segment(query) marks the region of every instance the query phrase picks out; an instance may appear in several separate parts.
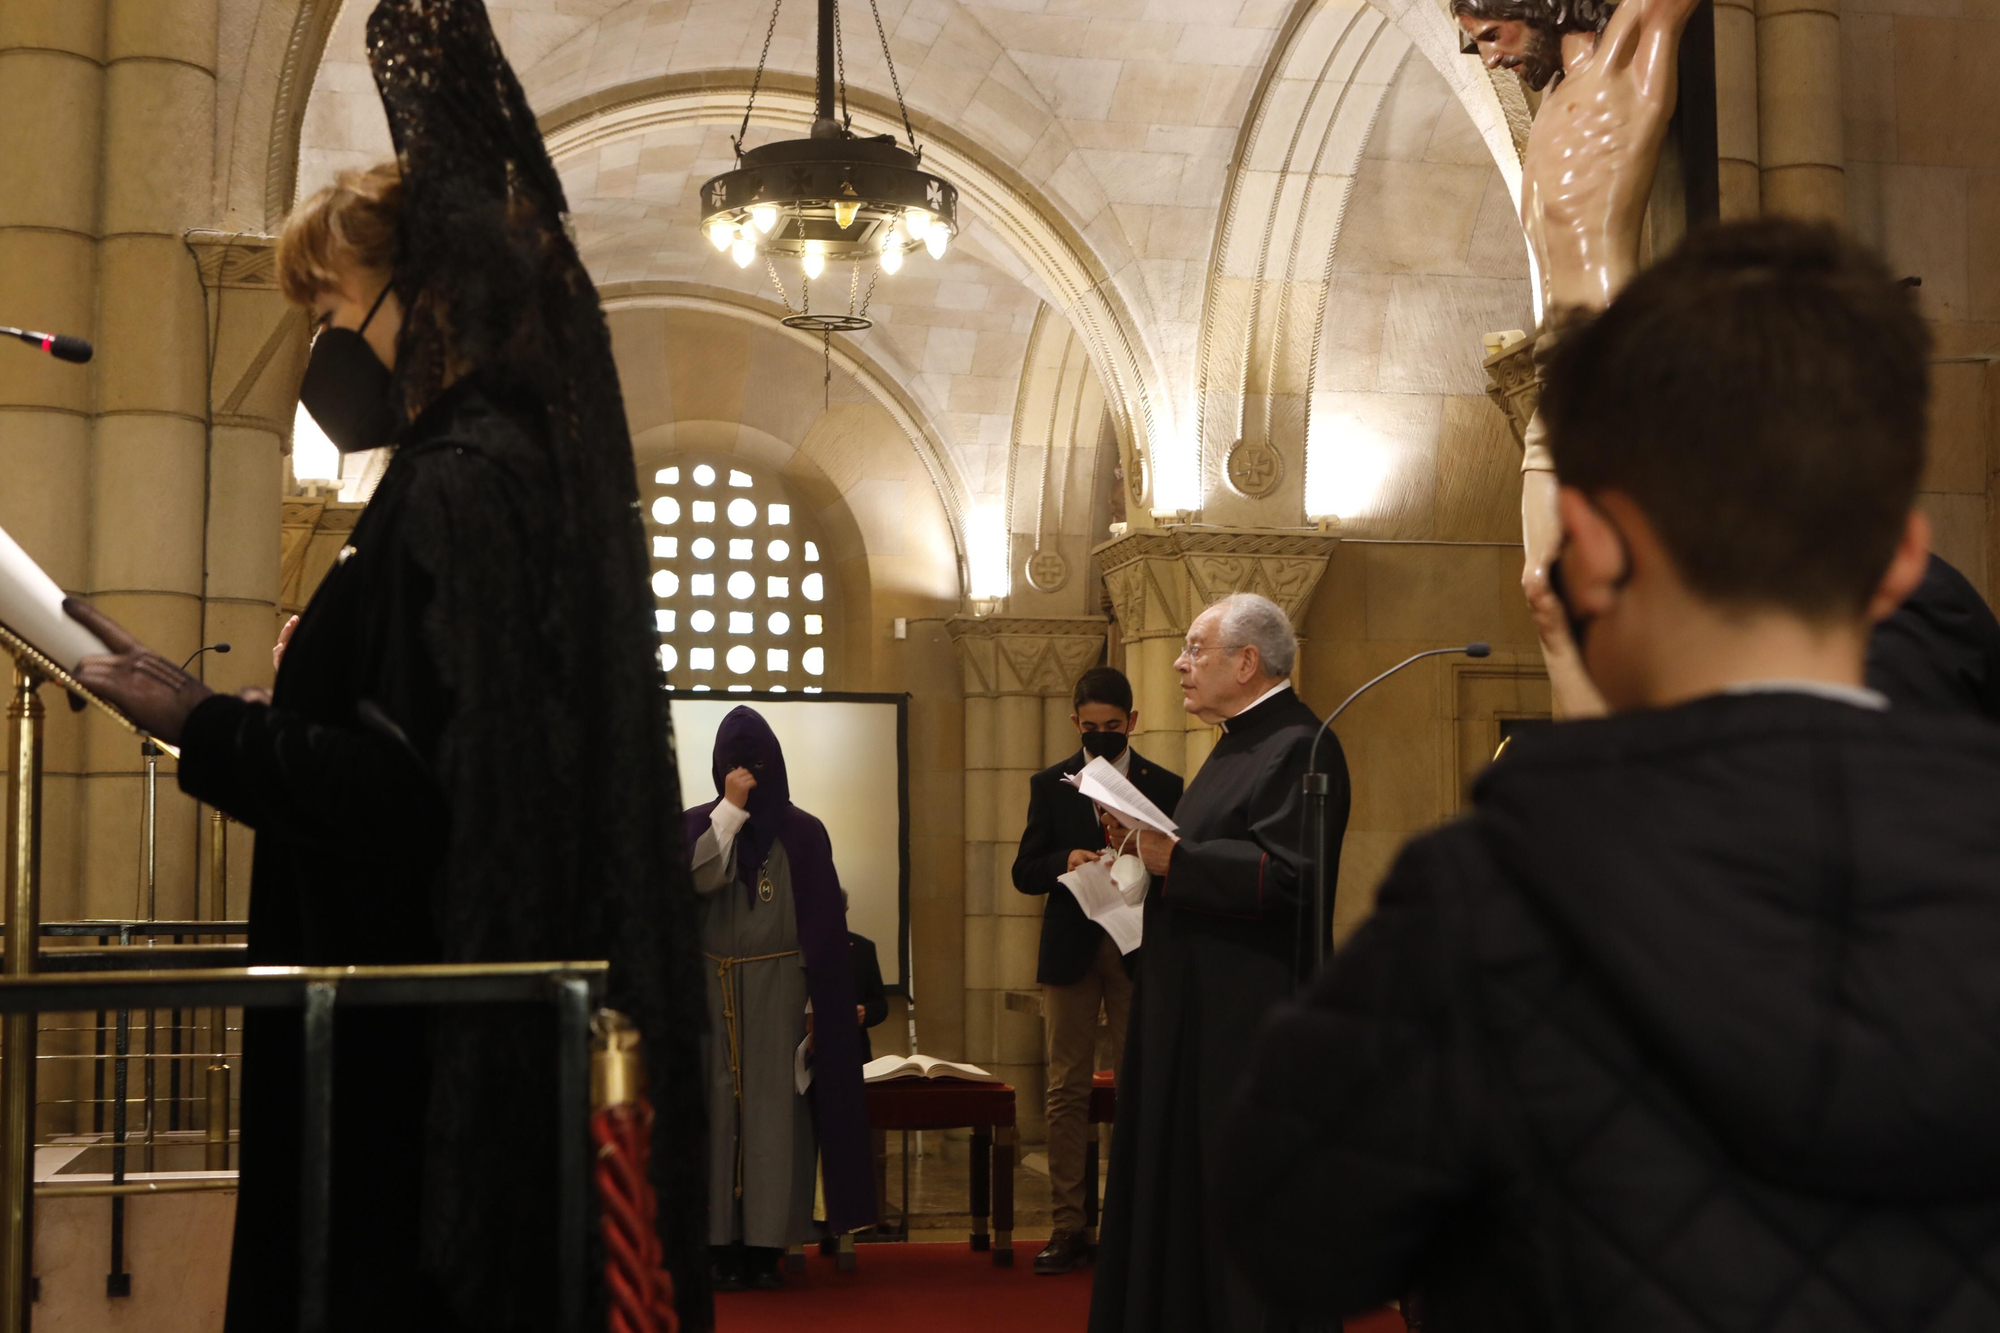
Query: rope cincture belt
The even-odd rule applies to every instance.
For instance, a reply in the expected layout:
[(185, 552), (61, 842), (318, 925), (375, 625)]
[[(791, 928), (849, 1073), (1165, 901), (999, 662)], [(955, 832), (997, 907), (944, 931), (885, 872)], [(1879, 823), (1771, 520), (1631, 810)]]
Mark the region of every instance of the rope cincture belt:
[(721, 986), (724, 1023), (728, 1041), (729, 1058), (736, 1112), (734, 1197), (741, 1199), (743, 1192), (744, 1150), (743, 1145), (743, 1091), (740, 1052), (740, 1028), (736, 1002), (734, 969), (740, 965), (800, 957), (801, 949), (746, 957), (728, 957), (705, 953), (706, 958), (717, 965), (716, 975)]

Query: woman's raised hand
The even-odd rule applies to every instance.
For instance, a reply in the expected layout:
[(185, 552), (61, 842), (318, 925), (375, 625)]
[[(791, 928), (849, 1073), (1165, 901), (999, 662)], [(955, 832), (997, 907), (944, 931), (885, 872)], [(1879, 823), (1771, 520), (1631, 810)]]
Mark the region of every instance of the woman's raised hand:
[(281, 629), (272, 650), (272, 658), (274, 670), (279, 668), (288, 645), (299, 623), (300, 616), (293, 614)]

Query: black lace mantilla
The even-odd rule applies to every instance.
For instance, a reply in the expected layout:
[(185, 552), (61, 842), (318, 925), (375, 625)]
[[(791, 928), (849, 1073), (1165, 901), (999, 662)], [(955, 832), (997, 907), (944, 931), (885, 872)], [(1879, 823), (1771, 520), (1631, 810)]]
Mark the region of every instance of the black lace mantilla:
[[(538, 624), (510, 627), (534, 648), (457, 661), (459, 696), (536, 700), (528, 717), (468, 732), (453, 771), (504, 776), (453, 793), (455, 825), (518, 830), (453, 850), (437, 910), (452, 961), (502, 961), (523, 956), (611, 960), (610, 1002), (640, 1024), (658, 1119), (653, 1149), (663, 1237), (687, 1328), (710, 1325), (705, 1252), (706, 1164), (699, 1045), (706, 1017), (693, 898), (677, 828), (680, 803), (655, 645), (634, 463), (609, 336), (594, 286), (565, 229), (566, 200), (531, 111), (478, 0), (382, 0), (367, 23), (369, 56), (405, 177), (406, 215), (393, 283), (406, 312), (397, 348), (397, 385), (412, 418), (457, 379), (474, 374), (539, 410), (547, 456), (546, 549), (553, 550)], [(525, 1328), (519, 1265), (545, 1270), (548, 1256), (519, 1256), (517, 1212), (534, 1202), (506, 1198), (505, 1162), (543, 1147), (514, 1140), (508, 1107), (524, 1093), (506, 1084), (527, 1068), (492, 1015), (441, 1018), (425, 1206), (425, 1259), (470, 1327)], [(478, 607), (483, 560), (455, 560), (465, 582), (451, 604)], [(433, 639), (450, 642), (456, 627), (433, 625)]]

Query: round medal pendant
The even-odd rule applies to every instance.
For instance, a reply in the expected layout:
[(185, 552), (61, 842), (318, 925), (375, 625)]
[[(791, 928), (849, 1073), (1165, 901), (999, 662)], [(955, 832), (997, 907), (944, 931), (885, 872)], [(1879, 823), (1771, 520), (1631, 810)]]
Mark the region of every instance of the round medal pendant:
[(767, 903), (772, 902), (774, 895), (774, 883), (767, 872), (759, 876), (758, 895), (760, 900)]

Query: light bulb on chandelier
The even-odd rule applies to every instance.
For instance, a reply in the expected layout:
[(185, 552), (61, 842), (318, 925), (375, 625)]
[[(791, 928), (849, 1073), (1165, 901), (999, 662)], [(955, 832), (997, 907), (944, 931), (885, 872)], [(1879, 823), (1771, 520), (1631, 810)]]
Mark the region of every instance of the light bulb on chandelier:
[(912, 240), (923, 241), (932, 224), (932, 215), (923, 209), (911, 208), (904, 211), (904, 223), (908, 234)]
[(707, 237), (718, 251), (727, 251), (735, 238), (737, 228), (726, 222), (714, 222), (707, 229)]
[(779, 217), (779, 210), (773, 205), (763, 204), (750, 207), (749, 214), (752, 222), (760, 233), (769, 234), (776, 225)]
[(933, 260), (941, 260), (946, 252), (951, 236), (951, 229), (939, 221), (928, 227), (923, 240), (926, 248)]
[(860, 206), (859, 201), (836, 201), (832, 204), (836, 223), (841, 230), (850, 229), (853, 225)]
[(732, 257), (740, 268), (747, 268), (753, 261), (757, 252), (756, 244), (749, 235), (739, 230), (731, 250)]
[(802, 258), (802, 266), (807, 279), (815, 279), (821, 276), (825, 268), (825, 255), (816, 245), (809, 245)]
[(880, 262), (882, 271), (890, 275), (897, 273), (903, 265), (903, 253), (900, 248), (892, 247), (883, 250)]

